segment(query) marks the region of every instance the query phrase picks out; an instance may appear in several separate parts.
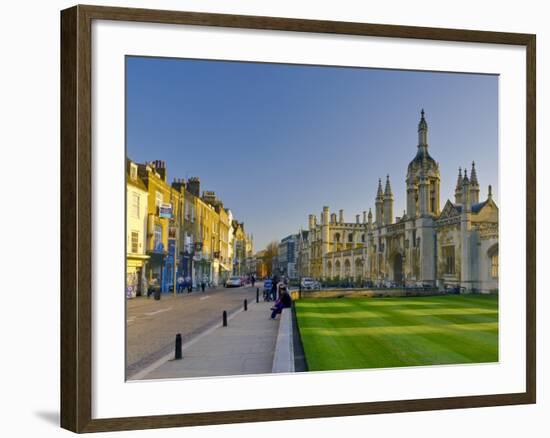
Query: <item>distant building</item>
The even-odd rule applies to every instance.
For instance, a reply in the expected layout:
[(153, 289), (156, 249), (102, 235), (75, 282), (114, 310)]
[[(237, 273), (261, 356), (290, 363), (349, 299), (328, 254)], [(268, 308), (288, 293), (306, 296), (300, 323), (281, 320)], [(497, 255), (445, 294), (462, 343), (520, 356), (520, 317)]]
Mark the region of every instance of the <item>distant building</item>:
[(296, 265), (297, 257), (297, 243), (298, 235), (290, 235), (281, 240), (278, 247), (278, 269), (281, 274), (286, 276), (290, 279), (296, 279), (297, 277)]
[(428, 153), (428, 126), (422, 110), (418, 131), (418, 142), (417, 153), (408, 166), (406, 180), (407, 208), (401, 217), (395, 217), (393, 210), (393, 194), (388, 174), (384, 190), (380, 179), (375, 200), (375, 216), (364, 210), (362, 220), (358, 214), (354, 222), (345, 222), (343, 209), (339, 211), (339, 215), (331, 214), (328, 206), (323, 208), (319, 224), (315, 215), (310, 215), (307, 236), (301, 231), (298, 240), (300, 276), (310, 276), (322, 279), (342, 279), (360, 283), (367, 281), (376, 283), (389, 282), (399, 285), (427, 284), (438, 288), (460, 287), (465, 290), (485, 292), (498, 291), (499, 262), (498, 237), (499, 213), (489, 185), (487, 200), (479, 201), (480, 190), (475, 163), (471, 165), (470, 177), (459, 169), (454, 202), (448, 200), (440, 211), (440, 176), (439, 165)]

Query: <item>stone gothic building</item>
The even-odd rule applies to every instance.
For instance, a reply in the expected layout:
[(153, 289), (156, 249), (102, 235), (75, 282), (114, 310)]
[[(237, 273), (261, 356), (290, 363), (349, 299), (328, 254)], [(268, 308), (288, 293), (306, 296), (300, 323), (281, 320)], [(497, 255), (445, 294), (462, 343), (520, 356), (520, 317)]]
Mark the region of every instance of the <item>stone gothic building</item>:
[(324, 207), (319, 222), (316, 215), (309, 215), (309, 230), (298, 233), (298, 255), (297, 266), (301, 276), (308, 276), (324, 280), (334, 279), (410, 286), (419, 285), (428, 285), (440, 288), (460, 286), (465, 291), (498, 292), (498, 207), (493, 199), (490, 185), (487, 200), (479, 201), (479, 186), (474, 162), (468, 178), (468, 171), (459, 169), (454, 202), (448, 201), (440, 209), (440, 172), (438, 163), (430, 156), (428, 149), (428, 126), (422, 109), (418, 130), (418, 142), (417, 153), (408, 166), (406, 180), (406, 210), (401, 217), (394, 217), (393, 206), (394, 198), (389, 176), (382, 187), (382, 180), (378, 181), (374, 218), (371, 210), (355, 217), (355, 222), (345, 222), (342, 209), (338, 215), (330, 212), (329, 207)]

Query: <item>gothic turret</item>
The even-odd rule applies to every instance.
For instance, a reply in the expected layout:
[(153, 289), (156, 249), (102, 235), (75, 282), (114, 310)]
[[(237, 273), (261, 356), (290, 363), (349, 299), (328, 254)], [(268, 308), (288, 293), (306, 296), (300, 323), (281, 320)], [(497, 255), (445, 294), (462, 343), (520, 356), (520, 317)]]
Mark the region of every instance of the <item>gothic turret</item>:
[(381, 179), (379, 179), (376, 199), (375, 200), (375, 217), (376, 225), (379, 226), (383, 225), (383, 207), (384, 197), (382, 188)]
[(455, 203), (459, 205), (462, 203), (462, 184), (463, 180), (462, 173), (462, 169), (460, 166), (456, 185), (455, 190)]
[(421, 118), (418, 125), (418, 138), (417, 153), (413, 160), (409, 163), (406, 181), (407, 181), (407, 216), (412, 217), (419, 215), (439, 215), (439, 202), (440, 180), (439, 165), (430, 155), (428, 151), (428, 125), (425, 116), (424, 109), (421, 112)]
[(322, 252), (323, 256), (329, 252), (330, 248), (330, 225), (329, 223), (330, 211), (328, 206), (324, 206), (322, 212), (321, 218), (322, 218), (321, 222), (321, 226)]
[(427, 136), (428, 128), (427, 123), (424, 117), (425, 113), (423, 108), (421, 111), (421, 120), (419, 121), (418, 130), (418, 142), (419, 146), (423, 146), (427, 147)]
[(470, 185), (470, 181), (467, 175), (467, 171), (465, 168), (464, 173), (464, 175), (462, 185), (462, 197), (463, 211), (466, 212), (470, 212), (472, 203), (471, 205)]
[(475, 162), (472, 162), (472, 166), (470, 176), (470, 200), (472, 205), (479, 203), (479, 193), (480, 189), (477, 177), (477, 175), (475, 167)]
[(387, 176), (386, 183), (383, 201), (384, 224), (389, 224), (393, 223), (393, 196), (391, 188), (390, 179), (388, 174)]
[(311, 232), (315, 227), (316, 225), (316, 216), (312, 214), (310, 214), (308, 218), (308, 227)]

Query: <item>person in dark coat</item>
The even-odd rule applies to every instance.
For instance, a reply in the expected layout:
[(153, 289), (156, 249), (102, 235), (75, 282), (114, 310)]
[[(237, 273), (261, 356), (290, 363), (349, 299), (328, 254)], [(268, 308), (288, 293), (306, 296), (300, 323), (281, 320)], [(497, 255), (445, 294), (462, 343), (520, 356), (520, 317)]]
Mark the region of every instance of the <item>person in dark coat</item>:
[(271, 308), (272, 312), (271, 315), (271, 319), (275, 319), (277, 314), (281, 313), (283, 308), (290, 308), (292, 304), (292, 299), (286, 287), (282, 287), (279, 291), (279, 298), (276, 303), (274, 307)]

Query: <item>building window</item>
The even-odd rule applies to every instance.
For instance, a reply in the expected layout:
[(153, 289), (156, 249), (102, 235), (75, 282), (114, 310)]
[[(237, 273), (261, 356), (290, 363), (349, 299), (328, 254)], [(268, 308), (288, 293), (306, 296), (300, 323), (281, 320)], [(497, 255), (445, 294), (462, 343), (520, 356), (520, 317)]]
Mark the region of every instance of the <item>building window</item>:
[(496, 253), (491, 256), (491, 274), (492, 278), (498, 278), (498, 274), (499, 266), (498, 267), (499, 262), (498, 257), (498, 253)]
[(353, 242), (353, 235), (351, 232), (348, 236), (348, 242), (351, 243)]
[(132, 217), (139, 218), (140, 216), (140, 197), (138, 193), (134, 192), (131, 193), (130, 205), (131, 213)]
[(131, 253), (138, 253), (139, 249), (139, 232), (137, 231), (132, 231), (131, 234)]
[(452, 275), (456, 274), (455, 273), (455, 247), (453, 246), (446, 246), (442, 248), (442, 250), (445, 266), (445, 274)]
[(133, 163), (131, 163), (130, 168), (130, 176), (131, 180), (137, 180), (137, 165)]
[(364, 232), (361, 236), (361, 240), (364, 244), (365, 240), (365, 236)]

